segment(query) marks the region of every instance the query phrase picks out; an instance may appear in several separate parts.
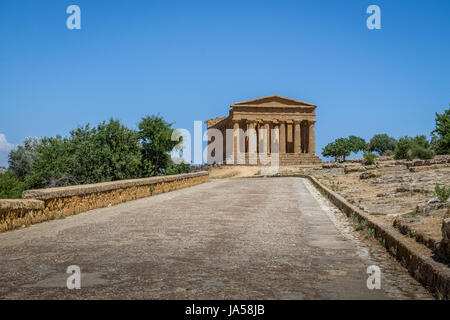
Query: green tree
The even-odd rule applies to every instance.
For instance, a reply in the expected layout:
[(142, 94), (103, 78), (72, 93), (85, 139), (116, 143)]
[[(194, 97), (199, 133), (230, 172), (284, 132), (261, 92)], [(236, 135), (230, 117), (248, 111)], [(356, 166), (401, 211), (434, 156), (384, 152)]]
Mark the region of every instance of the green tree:
[(117, 120), (110, 119), (108, 122), (102, 122), (95, 128), (91, 130), (88, 128), (79, 128), (79, 132), (75, 131), (71, 132), (71, 142), (76, 145), (78, 139), (83, 143), (80, 147), (74, 146), (76, 151), (75, 155), (78, 160), (77, 170), (75, 176), (84, 183), (93, 183), (97, 182), (136, 178), (141, 176), (141, 170), (140, 166), (142, 157), (138, 133), (126, 127)]
[(396, 146), (396, 139), (392, 137), (390, 137), (386, 134), (377, 134), (372, 137), (372, 138), (369, 143), (369, 151), (377, 152), (379, 155), (383, 155), (386, 151), (394, 151)]
[(340, 138), (333, 141), (335, 142), (330, 143), (323, 148), (322, 155), (325, 157), (333, 157), (335, 161), (341, 160), (345, 162), (345, 158), (350, 155), (352, 148), (352, 146), (347, 138)]
[(432, 144), (433, 148), (437, 154), (450, 154), (450, 108), (446, 110), (441, 114), (436, 113), (435, 124), (435, 130), (432, 131)]
[(6, 173), (0, 174), (0, 199), (10, 199), (21, 198), (21, 194), (25, 189), (25, 183), (19, 180), (17, 176), (8, 170)]
[(365, 140), (363, 138), (352, 135), (348, 137), (348, 140), (351, 148), (351, 152), (357, 153), (360, 151), (362, 151), (366, 150), (367, 146), (367, 144)]
[(169, 152), (183, 140), (180, 136), (178, 141), (172, 141), (172, 135), (175, 131), (172, 127), (173, 124), (166, 122), (160, 115), (145, 116), (138, 125), (139, 131), (139, 136), (142, 146), (142, 164), (143, 170), (146, 175), (161, 175), (166, 173), (166, 168), (171, 164)]
[(24, 146), (20, 145), (10, 151), (8, 158), (9, 168), (19, 179), (23, 181), (26, 175), (30, 173), (34, 162), (38, 155), (37, 149), (40, 142), (40, 140), (36, 138), (26, 138), (23, 145)]
[(25, 177), (25, 181), (28, 188), (41, 188), (63, 186), (79, 183), (72, 174), (76, 160), (73, 156), (73, 150), (71, 149), (71, 145), (68, 139), (58, 135), (55, 137), (47, 137), (41, 138), (41, 142), (37, 147), (37, 151), (38, 155), (34, 162), (30, 173)]
[(140, 177), (141, 151), (137, 132), (127, 128), (117, 120), (111, 119), (107, 122), (103, 122), (93, 129), (88, 125), (72, 130), (68, 139), (57, 136), (53, 138), (41, 138), (41, 144), (37, 147), (38, 156), (33, 165), (31, 172), (26, 178), (27, 185), (33, 188), (51, 187), (78, 184), (94, 183)]

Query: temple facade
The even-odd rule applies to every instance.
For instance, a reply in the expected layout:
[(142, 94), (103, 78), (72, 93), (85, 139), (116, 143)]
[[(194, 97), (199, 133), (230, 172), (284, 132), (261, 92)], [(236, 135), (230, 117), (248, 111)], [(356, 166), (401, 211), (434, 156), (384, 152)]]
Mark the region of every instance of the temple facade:
[[(210, 119), (206, 121), (209, 136), (208, 151), (209, 157), (215, 160), (210, 162), (234, 164), (264, 164), (262, 160), (276, 158), (280, 165), (294, 165), (320, 163), (322, 161), (315, 155), (315, 141), (316, 105), (276, 95), (269, 96), (231, 104), (228, 116)], [(222, 148), (217, 148), (217, 137), (220, 131)], [(215, 152), (220, 152), (220, 155)]]

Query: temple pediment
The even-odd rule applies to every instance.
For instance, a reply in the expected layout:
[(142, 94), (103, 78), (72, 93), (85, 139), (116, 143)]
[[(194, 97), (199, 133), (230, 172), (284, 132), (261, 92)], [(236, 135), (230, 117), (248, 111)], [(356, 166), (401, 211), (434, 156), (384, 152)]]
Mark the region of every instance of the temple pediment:
[(277, 95), (273, 95), (260, 98), (244, 101), (235, 103), (230, 106), (231, 108), (238, 107), (295, 107), (304, 107), (311, 108), (311, 107), (315, 108), (315, 105), (309, 103), (288, 98)]

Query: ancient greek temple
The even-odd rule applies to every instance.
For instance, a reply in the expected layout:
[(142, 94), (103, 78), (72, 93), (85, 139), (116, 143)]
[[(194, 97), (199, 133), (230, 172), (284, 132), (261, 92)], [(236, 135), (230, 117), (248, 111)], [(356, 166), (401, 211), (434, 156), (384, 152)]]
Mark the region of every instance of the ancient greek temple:
[[(276, 95), (230, 104), (229, 116), (210, 119), (206, 121), (209, 139), (208, 146), (208, 158), (214, 159), (208, 162), (235, 164), (264, 164), (265, 158), (272, 159), (275, 155), (281, 165), (293, 165), (318, 163), (322, 161), (315, 155), (315, 127), (316, 117), (315, 113), (316, 105)], [(216, 147), (221, 143), (222, 148)]]

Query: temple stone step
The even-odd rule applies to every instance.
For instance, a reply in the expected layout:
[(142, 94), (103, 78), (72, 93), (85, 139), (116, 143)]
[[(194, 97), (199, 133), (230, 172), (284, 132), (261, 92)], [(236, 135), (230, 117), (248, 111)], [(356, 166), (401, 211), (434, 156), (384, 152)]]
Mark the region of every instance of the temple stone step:
[[(321, 160), (318, 156), (309, 154), (280, 154), (276, 161), (276, 157), (272, 158), (268, 155), (268, 160), (262, 164), (273, 165), (277, 161), (279, 165), (283, 166), (292, 165), (317, 164), (321, 164)], [(240, 159), (243, 159), (243, 163), (235, 163), (242, 165), (261, 165), (259, 156), (255, 154), (250, 155), (246, 154)]]

